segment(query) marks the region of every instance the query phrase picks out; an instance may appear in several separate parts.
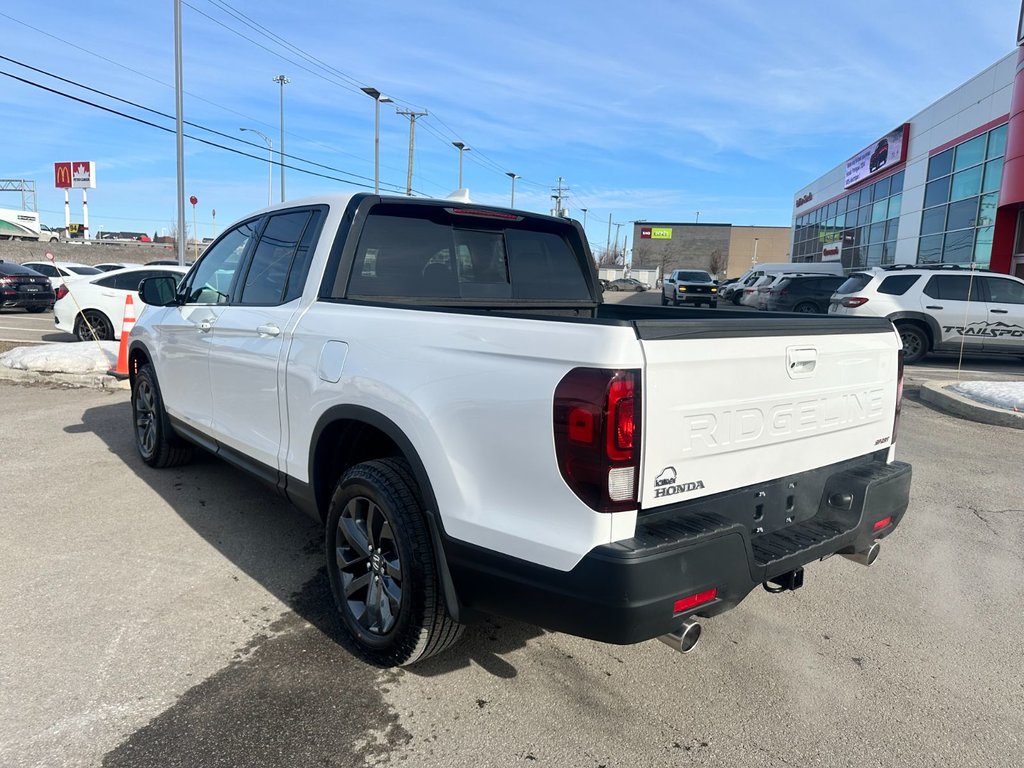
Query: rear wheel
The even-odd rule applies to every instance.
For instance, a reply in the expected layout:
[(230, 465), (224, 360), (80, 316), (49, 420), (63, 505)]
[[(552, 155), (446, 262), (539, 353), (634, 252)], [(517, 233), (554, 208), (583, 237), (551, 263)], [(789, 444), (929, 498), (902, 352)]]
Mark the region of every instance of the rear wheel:
[(928, 339), (923, 330), (916, 326), (907, 324), (898, 326), (898, 331), (903, 344), (904, 360), (905, 364), (913, 364), (920, 361), (927, 353), (929, 348)]
[(664, 294), (665, 293), (662, 293), (661, 298), (661, 305), (664, 306), (668, 305), (668, 301)]
[(79, 341), (102, 340), (113, 340), (114, 336), (112, 325), (106, 315), (99, 311), (90, 309), (82, 312), (75, 321), (74, 332)]
[(742, 293), (738, 292), (734, 292), (731, 297), (731, 302), (736, 306), (741, 306)]
[(344, 626), (363, 660), (385, 666), (406, 666), (446, 650), (459, 638), (463, 627), (449, 617), (436, 569), (432, 542), (418, 487), (404, 459), (384, 459), (361, 463), (349, 469), (338, 482), (330, 503), (326, 529), (327, 566), (334, 598)]
[(157, 381), (151, 365), (142, 366), (135, 377), (131, 398), (137, 450), (145, 463), (153, 468), (163, 468), (177, 466), (188, 461), (192, 455), (192, 448), (175, 435), (171, 434)]
[(795, 306), (793, 311), (799, 313), (817, 313), (818, 311), (816, 305), (812, 302), (801, 302)]

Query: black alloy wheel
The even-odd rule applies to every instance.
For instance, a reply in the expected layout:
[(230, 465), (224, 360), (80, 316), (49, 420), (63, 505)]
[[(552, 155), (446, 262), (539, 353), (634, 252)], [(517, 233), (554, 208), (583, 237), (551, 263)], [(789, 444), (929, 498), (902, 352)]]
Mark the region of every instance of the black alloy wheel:
[(799, 313), (818, 313), (818, 307), (812, 302), (801, 302), (795, 306), (793, 311)]
[(447, 649), (461, 636), (462, 626), (449, 616), (434, 557), (434, 549), (419, 488), (405, 459), (387, 458), (357, 464), (342, 475), (331, 498), (326, 525), (327, 568), (335, 603), (344, 627), (353, 642), (355, 652), (366, 661), (382, 666), (401, 666), (415, 663)]
[(141, 367), (134, 379), (131, 398), (135, 439), (136, 446), (142, 460), (148, 465), (155, 468), (165, 468), (179, 465), (188, 461), (192, 455), (191, 446), (183, 443), (176, 435), (170, 434), (159, 388), (151, 366), (147, 364)]

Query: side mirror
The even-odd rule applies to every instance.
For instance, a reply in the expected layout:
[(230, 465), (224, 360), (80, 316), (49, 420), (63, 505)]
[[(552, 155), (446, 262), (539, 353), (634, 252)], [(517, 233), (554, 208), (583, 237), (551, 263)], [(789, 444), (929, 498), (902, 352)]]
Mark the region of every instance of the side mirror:
[(158, 276), (144, 279), (140, 282), (139, 289), (140, 298), (144, 304), (154, 306), (174, 306), (177, 302), (177, 282), (173, 277), (165, 276)]

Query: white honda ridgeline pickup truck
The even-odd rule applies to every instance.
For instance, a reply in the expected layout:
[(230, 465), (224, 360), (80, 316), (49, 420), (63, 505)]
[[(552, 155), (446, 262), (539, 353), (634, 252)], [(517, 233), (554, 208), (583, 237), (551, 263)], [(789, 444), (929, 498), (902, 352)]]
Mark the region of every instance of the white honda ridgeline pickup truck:
[(701, 630), (697, 617), (711, 617), (737, 606), (758, 584), (774, 591), (801, 587), (804, 565), (836, 553), (869, 565), (908, 507), (911, 467), (893, 460), (903, 379), (899, 336), (885, 319), (829, 317), (604, 304), (587, 241), (578, 222), (461, 202), (355, 194), (320, 197), (268, 208), (226, 229), (176, 287), (173, 277), (148, 278), (139, 288), (145, 308), (130, 335), (129, 359), (135, 439), (143, 461), (156, 468), (181, 464), (197, 445), (252, 473), (324, 525), (327, 568), (340, 618), (363, 658), (380, 665), (407, 665), (444, 650), (458, 638), (463, 624), (486, 612), (609, 643), (626, 644), (659, 638), (683, 652), (693, 648)]

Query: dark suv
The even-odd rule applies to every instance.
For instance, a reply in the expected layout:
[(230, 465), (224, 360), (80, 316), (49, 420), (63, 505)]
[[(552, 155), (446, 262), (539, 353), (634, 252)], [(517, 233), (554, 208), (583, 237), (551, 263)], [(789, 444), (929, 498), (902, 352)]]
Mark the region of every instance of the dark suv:
[(0, 308), (24, 308), (29, 312), (42, 312), (53, 307), (55, 295), (49, 279), (30, 268), (0, 260)]
[(827, 275), (806, 275), (785, 277), (768, 291), (767, 311), (789, 311), (801, 313), (810, 313), (827, 314), (832, 294), (844, 283), (846, 277)]

